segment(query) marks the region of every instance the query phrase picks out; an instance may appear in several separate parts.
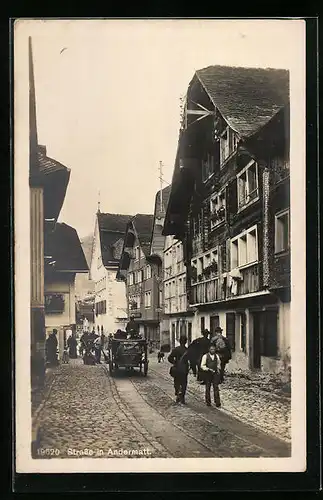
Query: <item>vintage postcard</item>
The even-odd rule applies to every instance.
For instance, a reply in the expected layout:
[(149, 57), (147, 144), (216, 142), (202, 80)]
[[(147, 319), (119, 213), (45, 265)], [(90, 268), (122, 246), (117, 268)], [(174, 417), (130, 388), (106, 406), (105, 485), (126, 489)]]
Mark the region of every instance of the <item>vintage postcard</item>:
[(305, 22), (301, 20), (169, 19), (17, 19), (14, 24), (14, 117), (15, 289), (16, 471), (25, 473), (122, 472), (300, 472), (306, 470), (306, 413), (305, 124)]

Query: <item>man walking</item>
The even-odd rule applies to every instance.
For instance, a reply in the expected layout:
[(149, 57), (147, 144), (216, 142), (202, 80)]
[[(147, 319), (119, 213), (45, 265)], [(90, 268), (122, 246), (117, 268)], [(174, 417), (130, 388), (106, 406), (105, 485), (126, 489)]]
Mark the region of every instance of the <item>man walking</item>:
[(174, 379), (174, 385), (176, 400), (177, 403), (185, 404), (185, 397), (187, 385), (187, 380), (189, 369), (189, 362), (187, 356), (187, 346), (186, 348), (187, 339), (185, 336), (181, 336), (179, 340), (180, 345), (174, 348), (168, 357), (168, 361), (173, 365), (170, 370), (170, 374)]
[(197, 375), (197, 381), (204, 383), (203, 378), (203, 373), (200, 368), (202, 356), (208, 352), (210, 343), (209, 336), (209, 331), (206, 329), (204, 329), (201, 336), (196, 339), (189, 345), (188, 350), (188, 358), (190, 362), (190, 365), (195, 376)]
[(221, 407), (220, 397), (218, 383), (219, 385), (219, 380), (220, 357), (216, 353), (215, 345), (211, 344), (209, 348), (209, 352), (202, 357), (201, 364), (201, 369), (205, 375), (205, 400), (207, 406), (211, 406), (211, 386), (213, 387), (214, 401), (217, 408)]
[(225, 368), (232, 356), (231, 351), (231, 347), (229, 342), (227, 338), (222, 335), (222, 329), (219, 325), (215, 330), (215, 333), (211, 341), (215, 346), (216, 351), (219, 356), (221, 361), (220, 366), (220, 374), (219, 383), (222, 383), (224, 379), (224, 374)]

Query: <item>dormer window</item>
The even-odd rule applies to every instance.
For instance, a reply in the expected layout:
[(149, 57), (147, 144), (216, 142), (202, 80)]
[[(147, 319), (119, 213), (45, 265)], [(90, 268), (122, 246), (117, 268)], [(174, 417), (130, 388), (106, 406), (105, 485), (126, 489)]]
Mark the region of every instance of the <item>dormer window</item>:
[(228, 125), (222, 133), (221, 133), (219, 138), (220, 140), (220, 165), (223, 166), (223, 164), (228, 157), (234, 152), (237, 147), (238, 143), (238, 137), (236, 133), (235, 133)]

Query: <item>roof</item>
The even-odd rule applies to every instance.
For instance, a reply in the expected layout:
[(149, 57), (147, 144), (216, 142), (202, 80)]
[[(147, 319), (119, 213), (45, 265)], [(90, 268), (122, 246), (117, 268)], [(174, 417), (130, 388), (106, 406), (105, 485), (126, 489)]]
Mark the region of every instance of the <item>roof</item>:
[(39, 181), (44, 189), (44, 215), (45, 219), (53, 219), (57, 220), (64, 202), (70, 177), (70, 169), (65, 166), (61, 163), (51, 158), (46, 155), (46, 146), (38, 146), (39, 177)]
[(141, 214), (137, 214), (132, 218), (132, 222), (135, 228), (141, 247), (144, 253), (147, 254), (149, 253), (150, 244), (153, 227), (154, 217), (153, 215)]
[(45, 259), (47, 270), (49, 265), (49, 260), (56, 261), (54, 265), (49, 267), (56, 271), (65, 271), (86, 272), (88, 271), (88, 267), (77, 232), (74, 228), (64, 223), (56, 223), (55, 228), (52, 232), (45, 232), (45, 256), (51, 257), (51, 259)]
[(213, 103), (219, 110), (230, 126), (242, 137), (249, 137), (262, 127), (284, 106), (289, 102), (289, 73), (286, 69), (231, 67), (214, 65), (196, 71), (195, 75), (203, 87)]
[(39, 167), (41, 173), (45, 175), (46, 175), (59, 171), (70, 172), (70, 169), (65, 166), (61, 163), (56, 160), (51, 158), (46, 155), (46, 150), (44, 147), (40, 146), (38, 151)]
[(101, 249), (102, 260), (105, 267), (112, 263), (117, 263), (119, 259), (118, 255), (115, 254), (115, 249), (114, 245), (124, 236), (128, 222), (134, 217), (130, 215), (118, 214), (104, 213), (98, 212), (97, 216), (100, 235)]

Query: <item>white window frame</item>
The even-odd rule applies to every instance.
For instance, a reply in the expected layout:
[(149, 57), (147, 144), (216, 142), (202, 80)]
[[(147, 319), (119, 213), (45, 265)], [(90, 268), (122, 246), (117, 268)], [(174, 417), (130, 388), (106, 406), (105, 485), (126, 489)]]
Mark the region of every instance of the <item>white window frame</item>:
[[(258, 227), (259, 226), (255, 225), (242, 232), (238, 235), (230, 240), (230, 268), (231, 270), (241, 268), (245, 268), (253, 265), (259, 262), (258, 245)], [(251, 261), (248, 261), (248, 234), (255, 231), (256, 235), (256, 259)], [(247, 241), (246, 246), (246, 263), (245, 263), (241, 265), (239, 262), (239, 240), (246, 236)], [(233, 257), (232, 245), (237, 243), (238, 245), (238, 250), (237, 248), (238, 253), (237, 262), (237, 266), (233, 266), (232, 263), (232, 255)]]
[[(289, 209), (283, 209), (285, 210), (279, 212), (275, 214), (275, 254), (277, 254), (287, 252), (290, 250), (290, 216)], [(287, 215), (288, 235), (288, 241), (287, 248), (279, 249), (277, 251), (278, 243), (278, 231), (277, 222), (278, 220)]]
[(146, 279), (150, 279), (152, 276), (152, 272), (151, 267), (152, 266), (148, 265), (146, 267)]
[(129, 275), (129, 284), (130, 286), (134, 284), (134, 276), (132, 272), (130, 272)]
[(151, 306), (151, 291), (146, 291), (145, 294), (145, 308), (150, 308)]
[[(223, 187), (220, 191), (213, 195), (210, 199), (210, 211), (211, 215), (216, 212), (223, 206), (226, 212), (226, 187)], [(225, 222), (225, 215), (222, 220), (214, 222), (211, 218), (211, 230), (218, 226), (224, 222)], [(220, 196), (221, 198), (224, 194), (224, 198), (222, 203), (223, 204), (219, 205)], [(215, 208), (214, 206), (215, 203)]]
[[(230, 127), (227, 125), (220, 135), (220, 168), (222, 168), (226, 160), (230, 155)], [(225, 134), (227, 135), (227, 139), (225, 140), (226, 144), (224, 148), (222, 144), (224, 140), (223, 138)], [(224, 149), (224, 155), (222, 152)]]
[[(258, 168), (258, 164), (255, 160), (251, 160), (237, 175), (237, 193), (238, 211), (242, 211), (247, 207), (259, 200), (259, 189)], [(254, 164), (256, 168), (256, 188), (253, 192), (249, 192), (248, 171)], [(245, 186), (246, 190), (245, 197), (245, 203), (243, 204), (240, 203), (240, 196), (239, 179), (245, 174), (246, 176), (246, 182)], [(256, 191), (256, 195), (253, 199), (248, 199), (255, 190)]]

